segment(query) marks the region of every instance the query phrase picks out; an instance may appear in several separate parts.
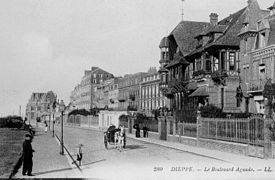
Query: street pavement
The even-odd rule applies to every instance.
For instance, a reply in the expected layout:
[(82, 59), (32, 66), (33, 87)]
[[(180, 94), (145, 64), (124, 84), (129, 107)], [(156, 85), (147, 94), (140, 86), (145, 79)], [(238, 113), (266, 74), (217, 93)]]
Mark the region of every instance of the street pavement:
[[(33, 173), (35, 178), (76, 178), (109, 179), (131, 179), (200, 179), (274, 179), (275, 175), (274, 171), (275, 167), (274, 160), (267, 160), (231, 154), (213, 150), (189, 146), (182, 144), (144, 138), (135, 138), (133, 134), (127, 134), (127, 147), (120, 152), (113, 146), (109, 146), (108, 150), (105, 149), (103, 141), (103, 132), (97, 128), (85, 128), (64, 126), (64, 139), (65, 145), (74, 159), (76, 159), (77, 146), (83, 143), (83, 160), (80, 172), (72, 162), (73, 160), (66, 153), (63, 157), (59, 154), (60, 150), (60, 146), (57, 139), (52, 137), (52, 132), (44, 133), (40, 128), (33, 142), (33, 147), (36, 151), (33, 158), (34, 164)], [(56, 136), (60, 137), (60, 126), (56, 124), (55, 129)], [(15, 177), (18, 178), (28, 178), (28, 176), (21, 176), (22, 168)]]
[[(84, 154), (83, 159), (82, 173), (83, 177), (92, 178), (115, 179), (196, 179), (260, 179), (273, 179), (274, 175), (274, 161), (271, 161), (248, 157), (194, 147), (188, 146), (181, 144), (155, 140), (144, 138), (136, 138), (132, 135), (128, 135), (126, 149), (121, 152), (111, 146), (107, 151), (104, 147), (103, 138), (103, 132), (96, 129), (92, 129), (66, 126), (64, 130), (64, 140), (71, 153), (75, 155), (78, 144), (84, 144), (83, 150)], [(270, 173), (263, 170), (272, 170)], [(57, 131), (61, 128), (56, 127)], [(56, 133), (60, 136), (60, 132)]]

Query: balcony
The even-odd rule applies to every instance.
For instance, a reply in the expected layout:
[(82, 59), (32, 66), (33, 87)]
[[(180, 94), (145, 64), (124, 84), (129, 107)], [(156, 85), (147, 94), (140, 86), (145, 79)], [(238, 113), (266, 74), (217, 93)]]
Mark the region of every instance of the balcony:
[(228, 75), (226, 71), (216, 71), (212, 73), (211, 72), (211, 77), (214, 82), (218, 84), (225, 84), (225, 78), (229, 76)]
[(130, 100), (135, 101), (135, 95), (134, 94), (130, 94), (129, 97)]
[(118, 98), (118, 101), (121, 102), (125, 102), (126, 100), (125, 96), (121, 96), (121, 94)]
[(256, 82), (249, 85), (248, 89), (248, 93), (252, 93), (263, 92), (265, 84), (263, 81), (258, 81), (260, 82)]
[(200, 79), (204, 78), (208, 75), (211, 75), (211, 71), (199, 70), (198, 71), (194, 71), (193, 74), (193, 78), (196, 79)]

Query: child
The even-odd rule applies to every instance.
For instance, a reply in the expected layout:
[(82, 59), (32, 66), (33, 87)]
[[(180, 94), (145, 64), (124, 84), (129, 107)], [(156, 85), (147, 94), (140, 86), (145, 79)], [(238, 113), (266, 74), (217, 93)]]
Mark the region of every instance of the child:
[(82, 150), (83, 144), (80, 144), (77, 149), (77, 161), (79, 161), (79, 166), (81, 166), (81, 163), (83, 155)]

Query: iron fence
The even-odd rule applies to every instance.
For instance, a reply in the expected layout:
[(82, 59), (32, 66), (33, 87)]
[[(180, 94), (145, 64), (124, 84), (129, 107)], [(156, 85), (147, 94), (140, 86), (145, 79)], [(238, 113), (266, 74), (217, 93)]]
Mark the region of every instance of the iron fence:
[(264, 142), (264, 119), (259, 117), (251, 117), (253, 118), (243, 119), (237, 119), (215, 118), (201, 118), (201, 122), (200, 126), (199, 135), (200, 138), (205, 138), (219, 140), (234, 142), (241, 143), (247, 143), (247, 144), (263, 146)]
[(178, 135), (192, 137), (197, 137), (197, 124), (195, 123), (176, 123), (176, 134)]

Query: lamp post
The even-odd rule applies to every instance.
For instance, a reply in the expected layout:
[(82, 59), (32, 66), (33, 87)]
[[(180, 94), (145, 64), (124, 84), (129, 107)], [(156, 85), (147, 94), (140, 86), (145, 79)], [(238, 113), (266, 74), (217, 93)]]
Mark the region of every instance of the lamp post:
[(62, 99), (59, 105), (59, 110), (61, 113), (61, 147), (60, 154), (63, 155), (64, 155), (64, 149), (63, 134), (63, 114), (65, 109), (65, 105)]
[(47, 107), (49, 115), (49, 133), (50, 131), (50, 125), (51, 117), (51, 113), (50, 104), (48, 104), (48, 107)]
[(54, 137), (54, 129), (55, 119), (54, 115), (55, 117), (55, 115), (56, 101), (57, 100), (55, 100), (52, 105), (53, 115), (53, 132), (52, 137)]

